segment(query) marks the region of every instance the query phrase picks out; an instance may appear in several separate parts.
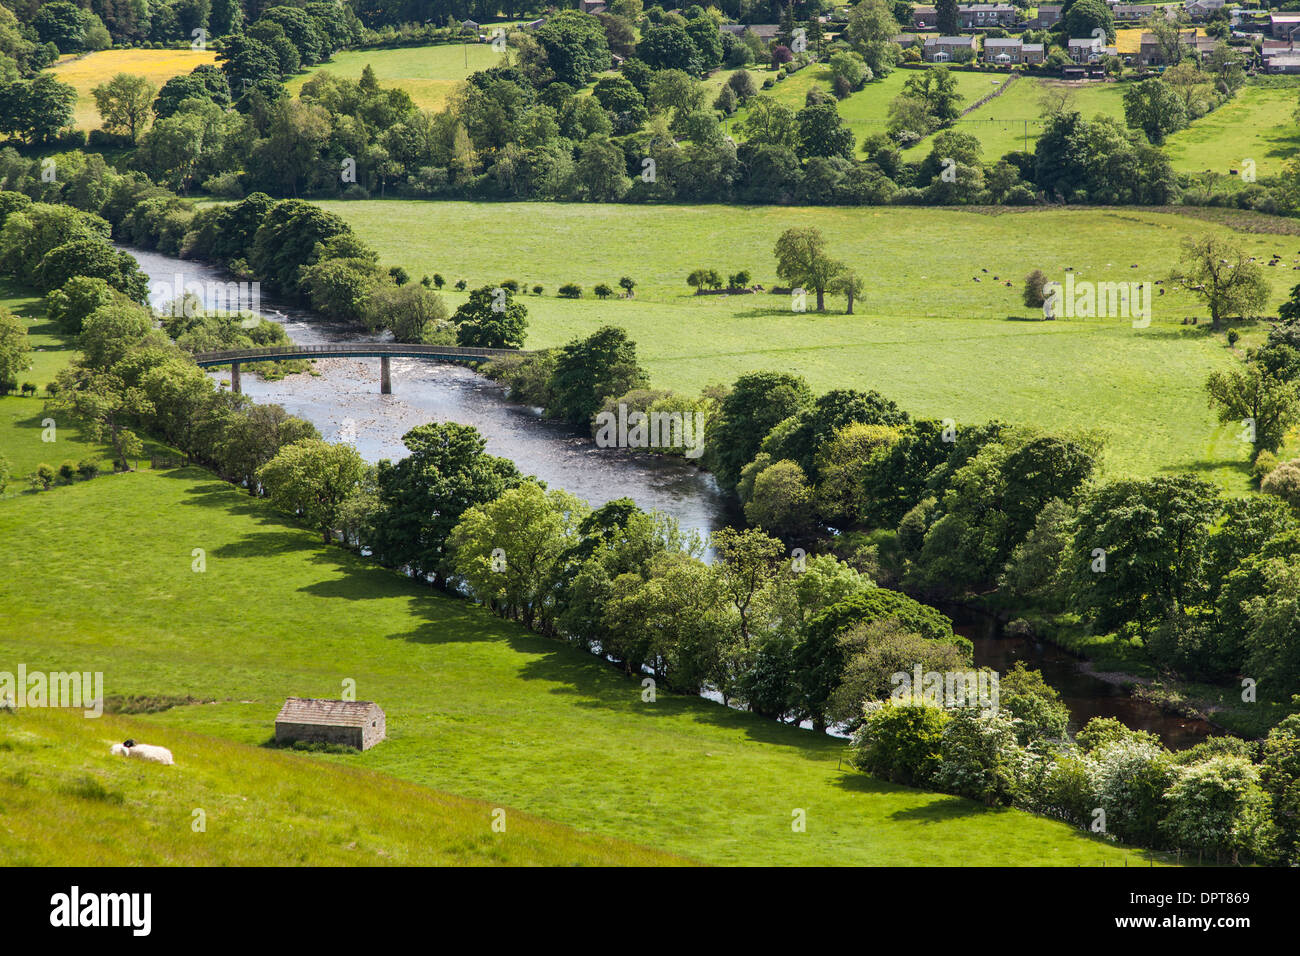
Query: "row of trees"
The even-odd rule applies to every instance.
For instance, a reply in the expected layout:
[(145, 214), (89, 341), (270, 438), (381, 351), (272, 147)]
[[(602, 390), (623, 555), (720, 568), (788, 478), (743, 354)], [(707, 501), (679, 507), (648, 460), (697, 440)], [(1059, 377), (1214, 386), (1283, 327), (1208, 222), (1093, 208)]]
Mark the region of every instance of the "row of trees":
[(1272, 729), (1262, 745), (1233, 738), (1212, 738), (1185, 751), (1170, 753), (1153, 735), (1129, 730), (1116, 719), (1092, 718), (1072, 740), (1064, 729), (1068, 710), (1034, 672), (1018, 670), (1002, 677), (999, 710), (990, 712), (971, 707), (947, 709), (919, 697), (885, 701), (869, 708), (853, 743), (855, 765), (872, 774), (903, 783), (959, 794), (992, 805), (1016, 806), (1062, 820), (1105, 837), (1143, 846), (1176, 850), (1201, 862), (1255, 862), (1292, 867), (1300, 860), (1300, 831), (1297, 796), (1300, 779), (1300, 713), (1289, 716)]
[[(1193, 475), (1098, 482), (1096, 472), (1103, 444), (1094, 434), (1054, 435), (995, 422), (980, 427), (912, 418), (875, 391), (835, 390), (816, 397), (800, 376), (758, 371), (693, 398), (650, 387), (621, 331), (607, 328), (586, 343), (574, 343), (561, 353), (543, 352), (489, 368), (521, 399), (595, 431), (594, 415), (626, 405), (630, 412), (700, 413), (707, 426), (701, 463), (739, 497), (750, 523), (790, 542), (822, 542), (822, 528), (838, 528), (836, 547), (876, 580), (901, 584), (911, 592), (946, 600), (995, 595), (1012, 598), (1045, 628), (1060, 615), (1073, 615), (1098, 632), (1139, 640), (1156, 663), (1189, 677), (1218, 679), (1247, 673), (1272, 700), (1300, 690), (1300, 634), (1277, 609), (1293, 600), (1300, 559), (1296, 514), (1300, 470), (1261, 451), (1261, 476), (1274, 466), (1263, 495), (1233, 500)], [(1275, 448), (1296, 411), (1296, 323), (1280, 326), (1240, 373), (1217, 373), (1212, 391), (1224, 405), (1225, 420), (1249, 417), (1260, 448)], [(583, 401), (560, 404), (554, 394), (580, 344), (587, 367), (619, 372), (584, 381)]]
[(450, 314), (430, 277), (412, 283), (402, 269), (383, 269), (375, 252), (359, 240), (341, 218), (303, 200), (275, 200), (257, 193), (239, 202), (200, 210), (139, 174), (118, 174), (98, 156), (67, 152), (51, 158), (59, 174), (53, 182), (41, 177), (41, 164), (23, 159), (11, 148), (0, 153), (0, 266), (43, 292), (54, 292), (75, 276), (99, 278), (135, 304), (146, 301), (147, 279), (129, 254), (116, 251), (107, 240), (112, 237), (143, 248), (208, 259), (261, 282), (268, 291), (311, 305), (329, 317), (392, 330), (399, 341), (494, 347), (521, 347), (527, 331), (527, 310), (510, 288), (479, 289), (455, 314)]

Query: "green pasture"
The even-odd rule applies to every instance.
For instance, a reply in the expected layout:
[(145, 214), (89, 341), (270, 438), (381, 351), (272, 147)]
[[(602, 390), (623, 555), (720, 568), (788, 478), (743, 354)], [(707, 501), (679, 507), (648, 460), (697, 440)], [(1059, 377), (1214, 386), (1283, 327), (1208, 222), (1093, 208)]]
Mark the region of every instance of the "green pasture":
[[(346, 218), (386, 263), (402, 264), (414, 277), (440, 272), (452, 283), (464, 277), (471, 288), (512, 278), (547, 291), (523, 299), (529, 310), (529, 347), (556, 346), (607, 323), (627, 328), (655, 385), (691, 392), (759, 368), (798, 372), (819, 390), (837, 387), (876, 388), (915, 414), (975, 423), (997, 417), (1053, 429), (1099, 428), (1108, 438), (1106, 469), (1111, 475), (1195, 471), (1236, 492), (1248, 488), (1247, 451), (1233, 427), (1218, 425), (1206, 404), (1202, 386), (1210, 372), (1238, 360), (1222, 336), (1182, 323), (1186, 316), (1207, 316), (1203, 303), (1167, 282), (1184, 237), (1216, 232), (1233, 234), (1256, 256), (1283, 253), (1283, 264), (1265, 270), (1278, 305), (1298, 279), (1300, 237), (1238, 230), (1225, 223), (1266, 224), (1225, 211), (1221, 222), (1151, 209), (1036, 209), (1013, 211), (900, 207), (824, 208), (473, 203), (369, 200), (321, 203)], [(697, 267), (715, 267), (724, 276), (744, 268), (766, 289), (778, 284), (771, 247), (783, 229), (806, 224), (823, 230), (833, 254), (865, 276), (868, 290), (848, 317), (842, 300), (829, 295), (827, 314), (792, 312), (789, 295), (695, 296), (684, 280)], [(1150, 327), (1136, 329), (1128, 318), (1043, 320), (1020, 302), (1024, 275), (1036, 267), (1062, 282), (1068, 267), (1084, 282), (1159, 281)], [(627, 274), (639, 282), (633, 299), (595, 300), (591, 288)], [(556, 299), (554, 289), (567, 281), (584, 286), (583, 300)], [(1263, 329), (1247, 326), (1238, 348), (1260, 339)], [(462, 296), (451, 291), (447, 303), (454, 308)]]
[[(193, 733), (181, 728), (112, 716), (86, 718), (81, 711), (29, 709), (0, 714), (0, 856), (8, 866), (279, 866), (674, 865), (683, 859), (619, 840), (580, 832), (507, 808), (453, 796), (365, 769), (313, 759), (308, 755), (247, 745)], [(163, 766), (111, 755), (109, 746), (128, 737), (170, 748), (177, 763)], [(493, 812), (505, 812), (505, 832), (492, 831)]]
[(381, 85), (398, 87), (408, 92), (417, 106), (423, 109), (436, 110), (442, 108), (455, 86), (472, 73), (498, 64), (503, 57), (488, 43), (466, 43), (374, 50), (345, 51), (336, 54), (330, 62), (321, 64), (287, 81), (286, 87), (291, 95), (296, 95), (306, 81), (317, 72), (326, 71), (347, 79), (358, 80), (367, 64), (372, 67)]
[(1248, 85), (1223, 106), (1168, 138), (1164, 149), (1179, 172), (1197, 173), (1208, 171), (1219, 173), (1227, 183), (1236, 182), (1246, 160), (1254, 160), (1256, 176), (1260, 178), (1278, 176), (1300, 148), (1300, 132), (1294, 115), (1300, 103), (1300, 86), (1260, 86)]
[[(119, 840), (105, 861), (248, 862), (261, 840), (296, 863), (374, 862), (381, 849), (395, 862), (447, 859), (652, 862), (651, 854), (608, 838), (718, 864), (1003, 865), (1121, 865), (1146, 859), (1058, 822), (874, 780), (842, 765), (843, 742), (693, 698), (664, 694), (644, 703), (640, 682), (561, 642), (544, 639), (318, 541), (256, 500), (196, 469), (112, 476), (0, 501), (0, 538), (24, 545), (0, 550), (0, 657), (6, 669), (103, 671), (106, 694), (200, 700), (118, 723), (34, 721), (27, 710), (0, 720), (0, 846), (31, 862), (45, 862), (39, 835), (56, 834), (60, 862), (83, 861), (153, 807), (145, 841)], [(387, 711), (388, 740), (362, 754), (262, 755), (285, 696), (339, 697), (346, 683)], [(107, 744), (124, 734), (175, 748), (177, 767), (111, 763)], [(210, 808), (206, 851), (186, 825), (195, 806)], [(478, 802), (471, 804), (375, 777), (376, 773)], [(505, 809), (507, 834), (490, 832), (490, 809)], [(70, 824), (108, 821), (105, 834), (82, 833)], [(513, 817), (516, 810), (580, 832), (556, 829)], [(411, 834), (433, 830), (419, 856)], [(195, 548), (204, 550), (205, 571), (193, 570)], [(271, 835), (287, 825), (307, 832)], [(792, 827), (802, 810), (807, 831)], [(208, 744), (210, 736), (240, 747)]]

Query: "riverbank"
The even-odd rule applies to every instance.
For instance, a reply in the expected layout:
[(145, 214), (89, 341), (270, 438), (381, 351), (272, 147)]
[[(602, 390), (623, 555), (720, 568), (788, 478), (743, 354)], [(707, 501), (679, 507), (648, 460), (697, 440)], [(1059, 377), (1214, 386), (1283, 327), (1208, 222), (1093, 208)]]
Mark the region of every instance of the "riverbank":
[[(1095, 635), (1072, 617), (1029, 614), (1019, 619), (1027, 633), (1023, 639), (1056, 649), (1083, 678), (1118, 690), (1134, 701), (1134, 708), (1152, 708), (1164, 715), (1163, 721), (1177, 737), (1189, 732), (1199, 735), (1226, 733), (1250, 739), (1259, 739), (1292, 710), (1283, 703), (1251, 699), (1243, 684), (1214, 684), (1177, 679), (1157, 668), (1139, 639), (1126, 639), (1117, 634)], [(998, 629), (1007, 629), (1014, 617), (1004, 609), (998, 617)]]

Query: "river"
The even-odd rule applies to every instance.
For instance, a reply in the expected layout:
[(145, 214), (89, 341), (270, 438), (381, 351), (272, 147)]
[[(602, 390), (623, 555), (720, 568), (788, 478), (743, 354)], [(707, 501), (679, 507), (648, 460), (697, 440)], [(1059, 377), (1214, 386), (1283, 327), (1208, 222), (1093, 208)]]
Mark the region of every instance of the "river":
[[(706, 535), (738, 519), (733, 499), (721, 492), (712, 476), (682, 461), (597, 448), (591, 438), (565, 425), (541, 419), (539, 410), (509, 402), (503, 388), (463, 366), (392, 358), (392, 395), (379, 394), (379, 359), (328, 359), (316, 361), (315, 372), (290, 375), (279, 381), (266, 381), (255, 375), (256, 365), (247, 366), (241, 378), (242, 391), (260, 403), (275, 403), (314, 424), (326, 440), (349, 440), (366, 460), (399, 459), (407, 454), (400, 437), (412, 427), (431, 421), (450, 421), (474, 426), (485, 437), (487, 452), (513, 460), (522, 471), (597, 505), (622, 496), (675, 518), (683, 530)], [(1052, 645), (1005, 635), (991, 619), (958, 620), (957, 630), (974, 641), (975, 663), (1003, 673), (1018, 660), (1039, 671), (1069, 706), (1074, 730), (1094, 716), (1117, 717), (1130, 727), (1155, 733), (1172, 749), (1191, 746), (1212, 732), (1208, 723), (1167, 713), (1112, 684), (1080, 671), (1078, 659)], [(260, 313), (282, 324), (295, 343), (314, 344), (362, 340), (391, 341), (391, 335), (368, 335), (350, 326), (329, 323), (305, 310), (263, 298)], [(230, 276), (214, 266), (121, 246), (135, 257), (153, 285), (172, 287), (179, 273), (181, 285), (229, 282)], [(171, 296), (152, 292), (152, 305), (162, 309)], [(213, 373), (228, 382), (229, 374)]]
[[(620, 497), (629, 497), (645, 510), (656, 510), (676, 519), (682, 529), (706, 536), (734, 519), (730, 497), (721, 492), (712, 476), (676, 458), (641, 455), (596, 447), (591, 437), (562, 424), (542, 419), (538, 410), (507, 401), (504, 388), (463, 366), (394, 357), (391, 361), (393, 394), (379, 394), (379, 359), (317, 359), (316, 372), (291, 375), (277, 382), (255, 376), (256, 364), (244, 367), (240, 389), (258, 403), (277, 403), (293, 414), (312, 422), (327, 441), (348, 440), (367, 461), (397, 460), (408, 454), (400, 439), (412, 427), (432, 421), (450, 421), (474, 426), (485, 438), (487, 452), (513, 460), (521, 471), (572, 493), (596, 506)], [(391, 334), (369, 335), (350, 326), (329, 323), (300, 308), (262, 298), (260, 313), (282, 324), (296, 344), (319, 344), (357, 340), (392, 341)], [(178, 272), (184, 284), (226, 283), (230, 277), (223, 270), (204, 264), (125, 247), (137, 260), (152, 284), (172, 286)], [(162, 308), (171, 297), (154, 292), (152, 305)], [(228, 382), (228, 372), (217, 376)]]

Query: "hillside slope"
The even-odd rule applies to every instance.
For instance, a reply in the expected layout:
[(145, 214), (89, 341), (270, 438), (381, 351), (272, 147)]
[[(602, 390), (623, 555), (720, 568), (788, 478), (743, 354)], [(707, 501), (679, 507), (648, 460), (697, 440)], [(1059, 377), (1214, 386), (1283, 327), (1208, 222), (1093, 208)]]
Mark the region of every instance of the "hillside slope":
[[(1054, 821), (880, 782), (838, 766), (842, 742), (692, 698), (661, 694), (654, 704), (642, 703), (640, 685), (578, 650), (541, 638), (366, 563), (283, 521), (265, 505), (195, 469), (106, 477), (0, 502), (0, 540), (23, 543), (0, 551), (0, 662), (25, 662), (30, 670), (103, 670), (106, 694), (188, 695), (205, 702), (139, 718), (166, 742), (181, 729), (257, 746), (271, 738), (274, 716), (287, 695), (338, 697), (345, 680), (354, 680), (358, 698), (377, 700), (387, 711), (389, 740), (363, 754), (314, 756), (317, 763), (370, 770), (705, 862), (739, 864), (1122, 864), (1127, 852)], [(255, 842), (262, 834), (251, 818), (224, 831), (236, 843)], [(192, 571), (194, 548), (205, 549), (206, 571)], [(795, 810), (806, 811), (807, 832), (791, 830)], [(394, 801), (381, 814), (405, 814), (404, 802)]]
[[(303, 755), (257, 748), (111, 716), (88, 720), (76, 712), (32, 709), (0, 713), (0, 858), (9, 866), (210, 865), (268, 866), (281, 865), (676, 865), (685, 861), (664, 853), (553, 824), (504, 808), (505, 832), (492, 831), (493, 806), (445, 794), (365, 770), (317, 761)], [(131, 736), (173, 750), (177, 764), (167, 767), (110, 755), (109, 744)]]

